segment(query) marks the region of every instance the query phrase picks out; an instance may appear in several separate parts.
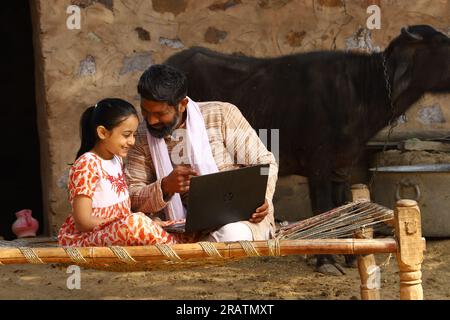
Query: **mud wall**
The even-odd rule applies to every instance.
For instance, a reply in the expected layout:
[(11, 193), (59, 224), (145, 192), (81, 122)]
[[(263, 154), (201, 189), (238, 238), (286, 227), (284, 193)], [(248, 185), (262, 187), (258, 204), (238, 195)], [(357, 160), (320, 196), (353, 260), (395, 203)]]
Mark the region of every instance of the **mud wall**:
[[(114, 96), (127, 99), (137, 106), (139, 101), (136, 90), (137, 80), (144, 69), (154, 63), (159, 63), (175, 52), (194, 45), (204, 46), (227, 53), (237, 52), (255, 56), (273, 56), (322, 49), (347, 49), (382, 50), (390, 40), (398, 34), (401, 27), (410, 24), (430, 24), (445, 32), (450, 32), (450, 2), (443, 0), (422, 0), (418, 1), (396, 0), (351, 1), (331, 0), (96, 0), (31, 0), (36, 64), (38, 125), (41, 144), (41, 171), (43, 182), (45, 211), (49, 219), (49, 230), (54, 233), (70, 211), (65, 187), (68, 164), (72, 163), (79, 145), (78, 123), (81, 112), (101, 98)], [(397, 128), (394, 135), (417, 134), (423, 133), (435, 135), (450, 131), (450, 103), (448, 97), (427, 97), (408, 112), (408, 121)], [(377, 4), (381, 9), (381, 30), (370, 30), (366, 29), (367, 6)], [(75, 4), (79, 10), (79, 28), (70, 29), (67, 24), (76, 12), (67, 8)]]

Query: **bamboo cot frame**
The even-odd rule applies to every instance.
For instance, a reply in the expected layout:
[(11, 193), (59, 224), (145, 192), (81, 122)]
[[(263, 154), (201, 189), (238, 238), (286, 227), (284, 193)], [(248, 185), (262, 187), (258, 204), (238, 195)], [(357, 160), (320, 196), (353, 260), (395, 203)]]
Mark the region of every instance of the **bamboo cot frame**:
[[(422, 300), (423, 296), (421, 267), (425, 245), (425, 240), (422, 236), (420, 210), (415, 200), (399, 200), (396, 204), (393, 220), (386, 222), (395, 228), (395, 238), (372, 239), (372, 229), (366, 229), (356, 233), (355, 238), (345, 239), (321, 239), (287, 240), (272, 239), (267, 241), (243, 241), (224, 243), (201, 242), (189, 244), (166, 245), (119, 247), (12, 247), (0, 248), (0, 265), (15, 264), (42, 264), (59, 263), (83, 265), (105, 265), (119, 263), (131, 265), (141, 263), (180, 263), (192, 261), (221, 261), (225, 259), (238, 259), (247, 257), (270, 256), (281, 256), (297, 254), (351, 254), (358, 255), (358, 268), (361, 282), (360, 287), (361, 299), (366, 300), (380, 299), (379, 288), (372, 285), (374, 267), (377, 267), (374, 254), (379, 253), (396, 253), (399, 268), (400, 284), (400, 300)], [(353, 201), (363, 199), (370, 200), (370, 195), (368, 189), (365, 185), (360, 184), (352, 186)]]

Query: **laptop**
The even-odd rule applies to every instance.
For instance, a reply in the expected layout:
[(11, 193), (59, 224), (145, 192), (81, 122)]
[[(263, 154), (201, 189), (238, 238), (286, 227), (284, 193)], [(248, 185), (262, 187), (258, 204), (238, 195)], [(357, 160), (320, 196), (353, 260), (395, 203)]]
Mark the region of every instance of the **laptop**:
[(185, 224), (176, 224), (164, 227), (165, 231), (178, 233), (189, 232), (195, 232), (216, 229), (226, 224), (250, 219), (252, 213), (264, 203), (268, 179), (269, 165), (264, 164), (240, 168), (216, 173), (193, 177), (191, 177), (187, 212)]

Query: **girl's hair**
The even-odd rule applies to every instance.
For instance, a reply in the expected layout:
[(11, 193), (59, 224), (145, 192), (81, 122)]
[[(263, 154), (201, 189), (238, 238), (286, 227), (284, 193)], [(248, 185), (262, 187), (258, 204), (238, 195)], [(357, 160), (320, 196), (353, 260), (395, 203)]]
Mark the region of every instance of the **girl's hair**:
[(77, 159), (83, 154), (93, 148), (98, 140), (98, 136), (96, 130), (98, 126), (104, 126), (107, 130), (111, 130), (116, 127), (122, 122), (132, 115), (138, 117), (137, 112), (133, 105), (124, 100), (116, 98), (108, 98), (100, 101), (94, 106), (89, 107), (82, 115), (80, 120), (81, 142), (81, 146), (77, 153), (76, 158)]

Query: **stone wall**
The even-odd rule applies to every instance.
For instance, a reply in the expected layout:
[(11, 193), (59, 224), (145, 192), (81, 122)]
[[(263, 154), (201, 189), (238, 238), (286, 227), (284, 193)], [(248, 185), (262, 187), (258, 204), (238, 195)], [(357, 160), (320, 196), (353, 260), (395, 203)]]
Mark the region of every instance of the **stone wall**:
[[(34, 42), (36, 53), (38, 121), (40, 132), (45, 209), (49, 218), (50, 232), (55, 232), (69, 212), (65, 182), (65, 174), (79, 146), (78, 121), (82, 112), (101, 98), (114, 96), (126, 99), (137, 106), (139, 102), (136, 90), (136, 83), (143, 70), (153, 63), (159, 63), (175, 52), (194, 45), (204, 46), (227, 53), (237, 52), (255, 56), (273, 56), (320, 49), (349, 49), (360, 48), (370, 50), (383, 49), (390, 40), (398, 34), (401, 27), (410, 24), (430, 24), (446, 32), (450, 31), (450, 2), (445, 0), (422, 0), (418, 1), (396, 0), (356, 0), (352, 1), (328, 0), (307, 1), (303, 0), (36, 0), (31, 1), (34, 31)], [(408, 122), (399, 126), (396, 132), (422, 132), (441, 133), (449, 130), (450, 108), (448, 97), (428, 97), (408, 113)], [(368, 15), (365, 10), (371, 3), (381, 6), (381, 30), (370, 31), (365, 28)], [(70, 14), (66, 12), (68, 5), (78, 5), (81, 9), (81, 28), (73, 30), (67, 28), (66, 21)]]

